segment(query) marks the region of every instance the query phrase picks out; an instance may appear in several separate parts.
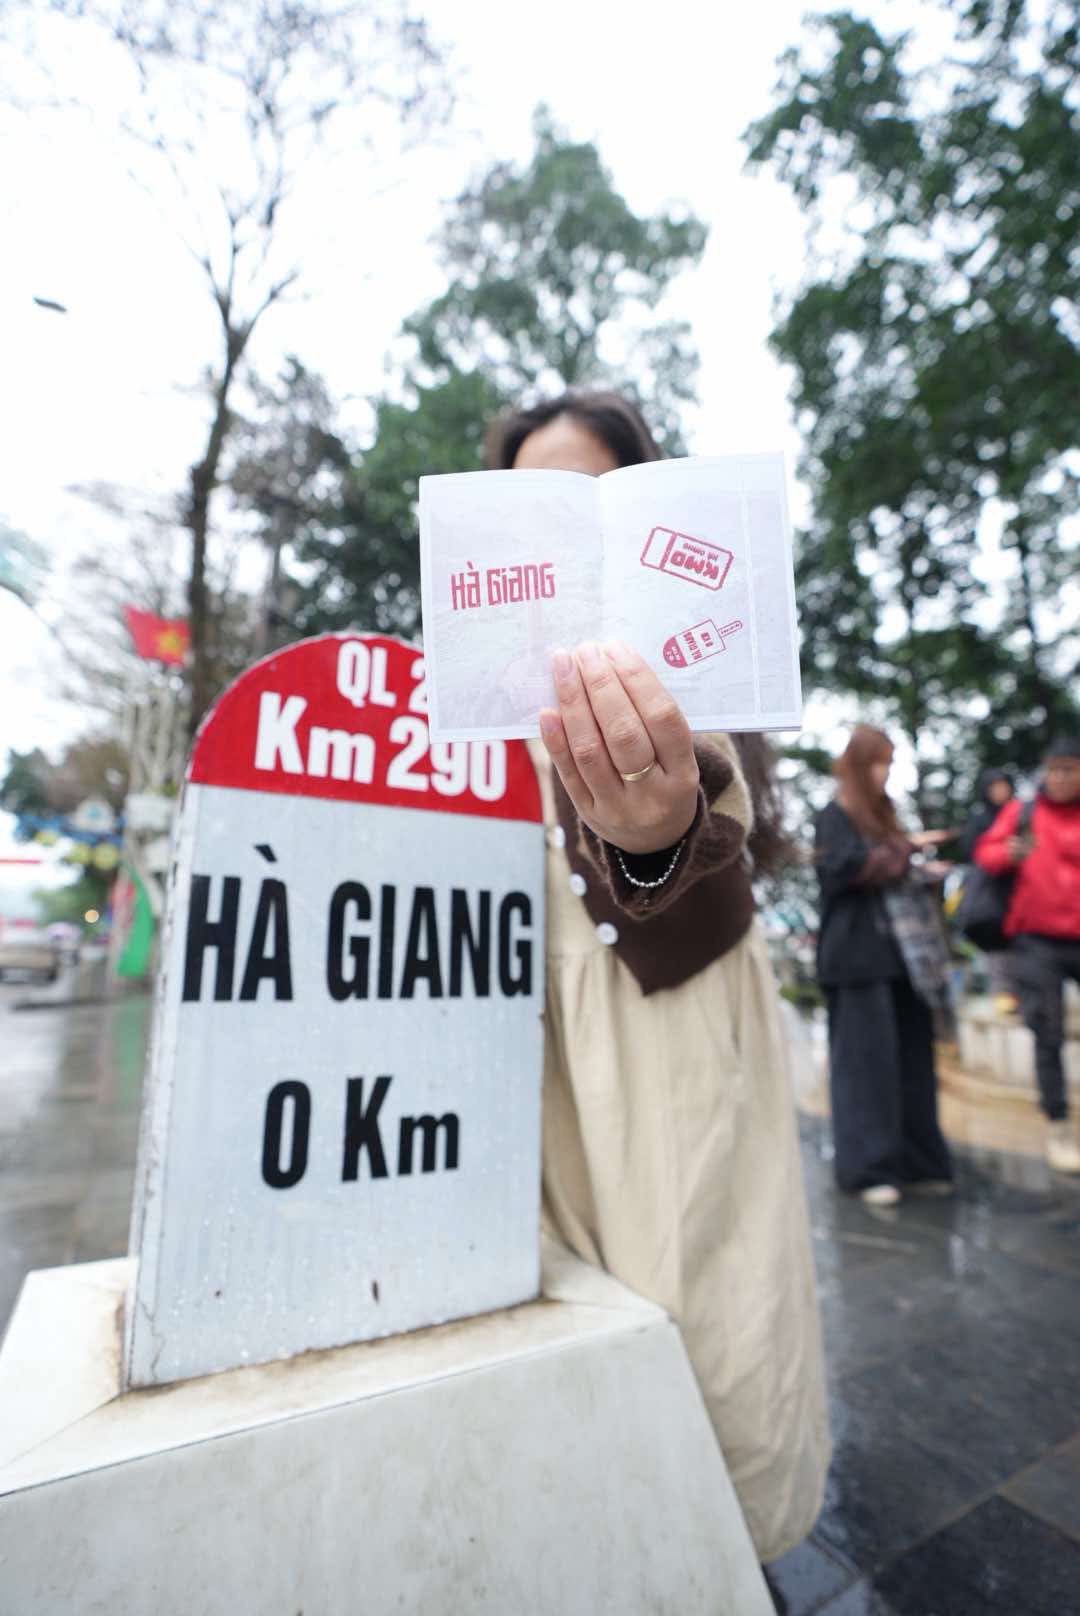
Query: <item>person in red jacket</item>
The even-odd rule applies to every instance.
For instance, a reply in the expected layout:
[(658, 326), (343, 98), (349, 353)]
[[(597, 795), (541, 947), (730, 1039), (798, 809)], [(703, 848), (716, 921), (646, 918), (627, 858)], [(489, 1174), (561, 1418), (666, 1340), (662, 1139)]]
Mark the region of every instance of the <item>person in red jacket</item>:
[(1064, 1039), (1064, 985), (1067, 979), (1080, 983), (1080, 739), (1072, 738), (1053, 742), (1043, 761), (1043, 777), (1026, 836), (1018, 835), (1021, 812), (1019, 799), (1009, 802), (974, 847), (976, 864), (993, 875), (1016, 874), (1004, 928), (1010, 942), (1011, 973), (1025, 1023), (1034, 1035), (1036, 1074), (1042, 1107), (1048, 1119), (1047, 1160), (1057, 1171), (1080, 1174), (1080, 1144), (1070, 1126), (1062, 1054)]

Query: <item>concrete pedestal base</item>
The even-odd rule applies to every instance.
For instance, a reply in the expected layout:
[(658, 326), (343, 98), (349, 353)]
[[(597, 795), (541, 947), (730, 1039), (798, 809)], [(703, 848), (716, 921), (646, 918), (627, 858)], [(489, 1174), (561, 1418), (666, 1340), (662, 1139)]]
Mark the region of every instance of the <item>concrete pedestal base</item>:
[(447, 1616), (596, 1616), (602, 1612), (769, 1616), (772, 1605), (677, 1331), (661, 1311), (560, 1251), (546, 1254), (544, 1299), (528, 1305), (409, 1335), (120, 1396), (118, 1309), (131, 1273), (127, 1260), (46, 1271), (28, 1278), (0, 1359), (0, 1606), (16, 1616), (300, 1616), (381, 1616), (389, 1612)]

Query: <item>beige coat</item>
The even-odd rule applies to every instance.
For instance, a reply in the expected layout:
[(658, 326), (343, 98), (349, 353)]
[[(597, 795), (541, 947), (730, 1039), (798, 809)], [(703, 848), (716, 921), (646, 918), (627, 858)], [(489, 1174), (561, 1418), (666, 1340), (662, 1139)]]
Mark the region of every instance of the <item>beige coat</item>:
[(734, 948), (681, 986), (644, 997), (632, 975), (600, 936), (569, 884), (570, 872), (555, 824), (547, 758), (534, 746), (548, 823), (546, 1020), (543, 1169), (545, 1222), (571, 1249), (663, 1307), (678, 1323), (759, 1555), (765, 1561), (780, 1556), (807, 1535), (819, 1511), (830, 1453), (819, 1324), (786, 1043), (771, 966), (758, 925)]

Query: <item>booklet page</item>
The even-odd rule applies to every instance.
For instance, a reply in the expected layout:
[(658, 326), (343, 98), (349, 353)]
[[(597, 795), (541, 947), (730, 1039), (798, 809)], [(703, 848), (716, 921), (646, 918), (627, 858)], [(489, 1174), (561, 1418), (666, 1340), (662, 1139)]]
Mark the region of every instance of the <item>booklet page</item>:
[(625, 640), (644, 656), (679, 701), (693, 729), (748, 730), (798, 728), (802, 720), (791, 553), (782, 456), (765, 454), (663, 461), (607, 473), (598, 483), (604, 542), (604, 636)]
[(479, 472), (423, 477), (420, 482), (421, 589), (430, 734), (436, 740), (513, 738), (538, 735), (538, 710), (554, 702), (550, 655), (557, 646), (570, 647), (599, 633), (601, 614), (601, 537), (596, 514), (596, 480), (582, 474), (544, 470)]
[(679, 701), (694, 730), (797, 729), (801, 711), (793, 579), (782, 456), (752, 455), (656, 462), (611, 472), (597, 479), (551, 470), (472, 473), (421, 478), (420, 517), (424, 639), (431, 735), (446, 740), (536, 736), (540, 707), (555, 704), (549, 657), (556, 647), (571, 649), (583, 639), (621, 639), (640, 652)]

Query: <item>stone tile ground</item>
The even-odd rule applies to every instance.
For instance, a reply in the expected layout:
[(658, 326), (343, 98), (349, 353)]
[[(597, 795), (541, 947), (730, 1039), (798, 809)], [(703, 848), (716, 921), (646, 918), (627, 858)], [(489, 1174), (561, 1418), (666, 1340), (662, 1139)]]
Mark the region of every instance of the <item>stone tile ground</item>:
[[(895, 1211), (872, 1211), (837, 1194), (832, 1185), (827, 1121), (802, 1118), (803, 1151), (828, 1352), (836, 1449), (824, 1510), (812, 1537), (771, 1569), (779, 1607), (796, 1616), (1066, 1616), (1080, 1606), (1080, 1188), (1051, 1176), (1039, 1160), (1020, 1154), (963, 1149), (959, 1155), (959, 1194), (954, 1202), (907, 1202)], [(27, 1269), (117, 1255), (125, 1250), (148, 1012), (145, 997), (111, 1004), (63, 1004), (63, 982), (50, 1009), (16, 1010), (20, 989), (0, 986), (0, 1329)]]
[(1080, 1191), (1030, 1158), (961, 1149), (958, 1156), (959, 1192), (955, 1202), (908, 1201), (895, 1211), (873, 1211), (837, 1194), (832, 1184), (828, 1123), (804, 1117), (801, 1124), (832, 1395), (835, 1453), (824, 1510), (811, 1539), (771, 1569), (780, 1608), (799, 1616), (1060, 1616), (1080, 1608)]

